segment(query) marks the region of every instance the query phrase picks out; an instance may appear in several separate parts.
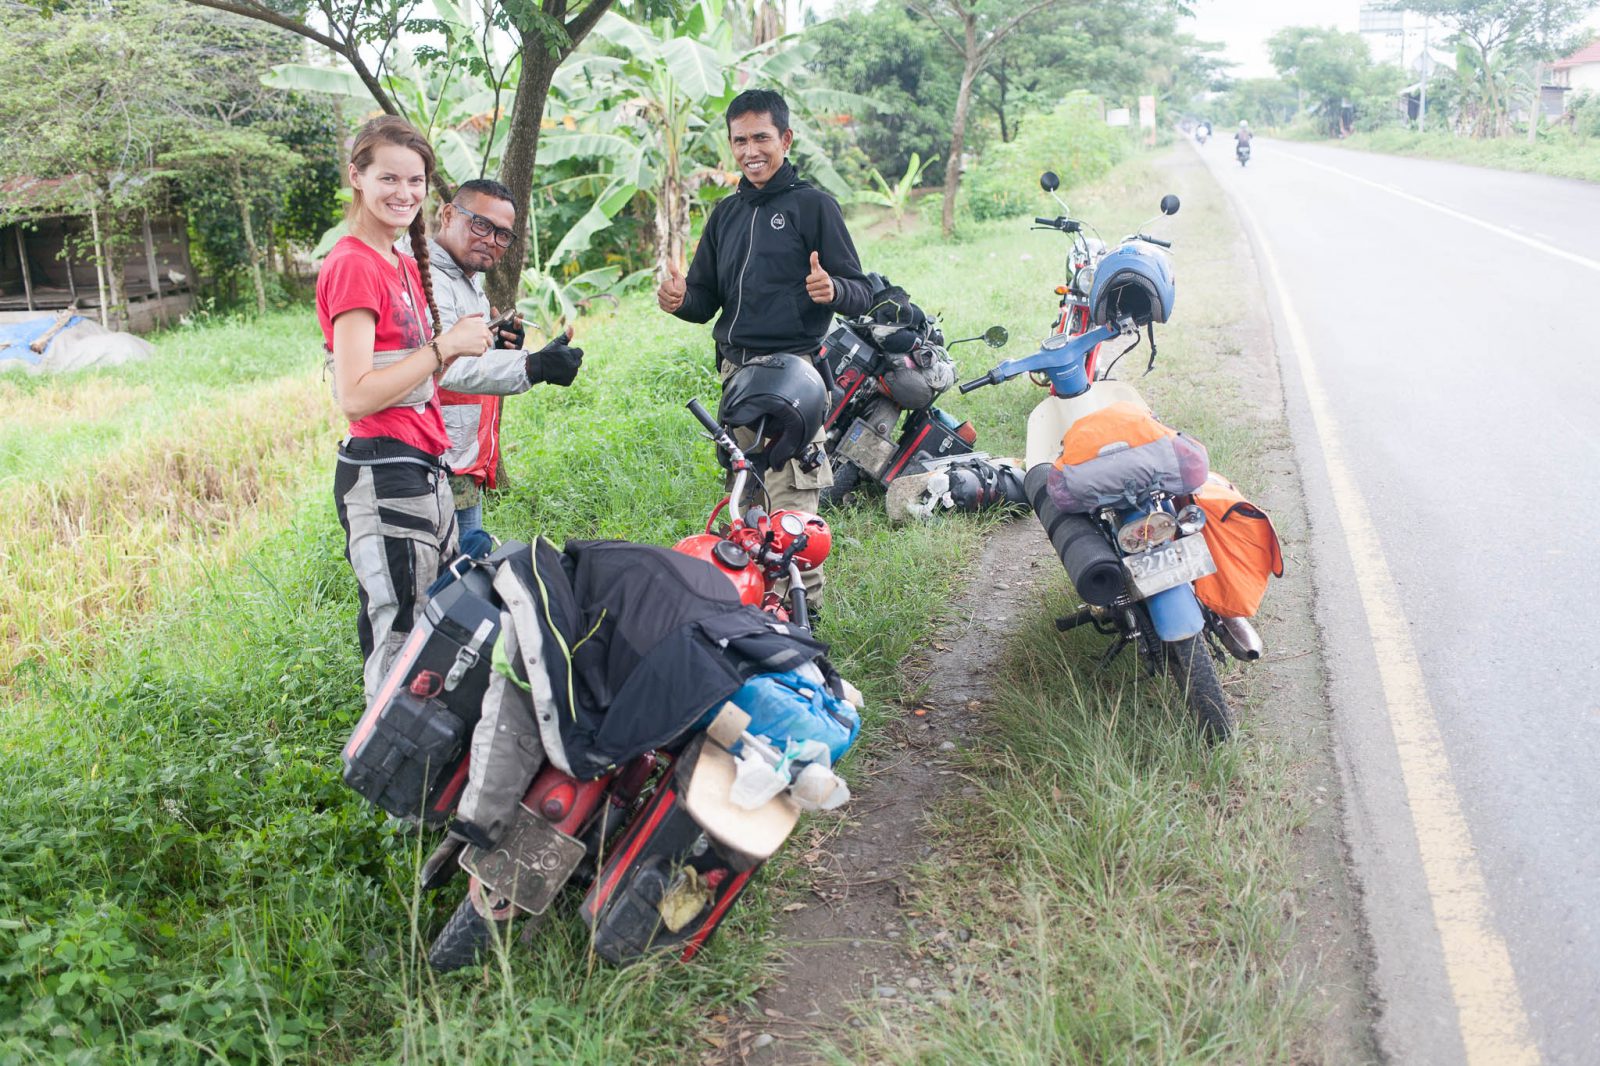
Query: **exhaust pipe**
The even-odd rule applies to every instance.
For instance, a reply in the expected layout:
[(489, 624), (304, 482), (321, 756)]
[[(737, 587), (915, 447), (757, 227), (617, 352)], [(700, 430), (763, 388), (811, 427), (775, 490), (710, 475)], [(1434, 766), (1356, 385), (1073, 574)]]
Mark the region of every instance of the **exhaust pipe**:
[(1264, 650), (1264, 644), (1258, 633), (1247, 619), (1236, 617), (1222, 617), (1214, 630), (1230, 654), (1243, 661), (1252, 662), (1260, 658)]
[(1038, 464), (1026, 474), (1024, 490), (1059, 557), (1077, 593), (1086, 603), (1101, 607), (1112, 606), (1126, 591), (1127, 585), (1120, 558), (1090, 517), (1062, 511), (1049, 496), (1047, 485), (1050, 464)]

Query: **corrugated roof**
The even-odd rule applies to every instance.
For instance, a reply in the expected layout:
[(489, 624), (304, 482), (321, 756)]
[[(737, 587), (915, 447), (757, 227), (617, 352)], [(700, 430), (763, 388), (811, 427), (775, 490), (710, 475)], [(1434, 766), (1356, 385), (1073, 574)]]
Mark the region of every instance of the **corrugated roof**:
[(0, 183), (0, 216), (23, 217), (61, 213), (80, 213), (82, 209), (82, 195), (78, 188), (78, 176), (70, 176), (63, 178), (16, 178)]
[(1559, 70), (1595, 63), (1600, 63), (1600, 41), (1597, 41), (1553, 64), (1554, 69)]

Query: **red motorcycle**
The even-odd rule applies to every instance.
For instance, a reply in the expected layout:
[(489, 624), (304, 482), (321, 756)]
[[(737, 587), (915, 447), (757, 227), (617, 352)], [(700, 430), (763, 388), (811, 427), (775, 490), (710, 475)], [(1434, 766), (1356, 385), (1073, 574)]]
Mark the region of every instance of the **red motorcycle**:
[[(1058, 312), (1052, 327), (1052, 335), (1074, 337), (1087, 333), (1091, 326), (1089, 297), (1093, 287), (1096, 266), (1107, 250), (1105, 242), (1098, 236), (1085, 234), (1086, 222), (1064, 215), (1053, 218), (1034, 218), (1035, 228), (1051, 229), (1068, 234), (1072, 242), (1067, 254), (1064, 283), (1057, 285), (1054, 291), (1060, 298)], [(1065, 210), (1068, 206), (1055, 194), (1060, 184), (1058, 175), (1047, 171), (1040, 178), (1041, 189), (1053, 195)], [(1090, 351), (1086, 361), (1086, 369), (1090, 379), (1094, 379), (1100, 345), (1096, 344)], [(1048, 386), (1048, 379), (1044, 375), (1036, 374), (1031, 376), (1037, 385)]]
[[(669, 950), (686, 962), (700, 951), (761, 865), (786, 841), (801, 811), (783, 792), (751, 810), (730, 798), (738, 768), (731, 752), (742, 746), (774, 754), (762, 739), (745, 732), (751, 717), (729, 702), (715, 716), (662, 750), (647, 752), (594, 780), (580, 780), (547, 763), (526, 791), (518, 818), (491, 850), (451, 838), (432, 855), (421, 872), (424, 891), (440, 888), (461, 868), (471, 875), (468, 893), (430, 947), (429, 963), (443, 972), (470, 965), (510, 931), (514, 920), (537, 921), (569, 882), (588, 885), (579, 913), (591, 929), (596, 954), (621, 966), (650, 954)], [(802, 575), (823, 564), (832, 546), (828, 525), (814, 514), (745, 505), (756, 470), (731, 437), (696, 400), (687, 406), (727, 455), (732, 476), (730, 492), (714, 507), (703, 532), (683, 539), (673, 549), (706, 562), (729, 578), (743, 602), (809, 630)], [(842, 698), (859, 707), (861, 693), (841, 681)]]

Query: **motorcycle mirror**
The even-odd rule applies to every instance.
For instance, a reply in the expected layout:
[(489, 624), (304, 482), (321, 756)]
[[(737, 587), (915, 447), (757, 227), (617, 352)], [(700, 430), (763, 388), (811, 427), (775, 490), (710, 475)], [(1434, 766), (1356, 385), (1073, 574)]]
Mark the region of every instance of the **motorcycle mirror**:
[(1046, 171), (1040, 176), (1040, 185), (1043, 190), (1048, 193), (1052, 193), (1058, 189), (1060, 185), (1060, 179), (1054, 172)]
[(1160, 202), (1160, 211), (1165, 215), (1174, 215), (1178, 212), (1180, 205), (1180, 199), (1174, 194), (1166, 194)]
[(999, 324), (990, 327), (979, 336), (964, 338), (948, 342), (944, 347), (949, 348), (958, 344), (981, 340), (990, 347), (997, 348), (1007, 344), (1009, 337), (1007, 329)]

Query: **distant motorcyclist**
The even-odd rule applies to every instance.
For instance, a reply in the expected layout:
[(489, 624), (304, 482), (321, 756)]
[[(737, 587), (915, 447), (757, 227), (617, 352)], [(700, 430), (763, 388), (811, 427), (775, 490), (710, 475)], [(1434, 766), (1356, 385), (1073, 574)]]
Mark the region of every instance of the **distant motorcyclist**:
[(1210, 136), (1212, 131), (1209, 123), (1203, 122), (1196, 127), (1195, 134), (1195, 138), (1200, 145), (1206, 144)]
[(1237, 147), (1242, 147), (1249, 146), (1253, 135), (1251, 131), (1247, 120), (1240, 120), (1239, 127), (1234, 137)]

